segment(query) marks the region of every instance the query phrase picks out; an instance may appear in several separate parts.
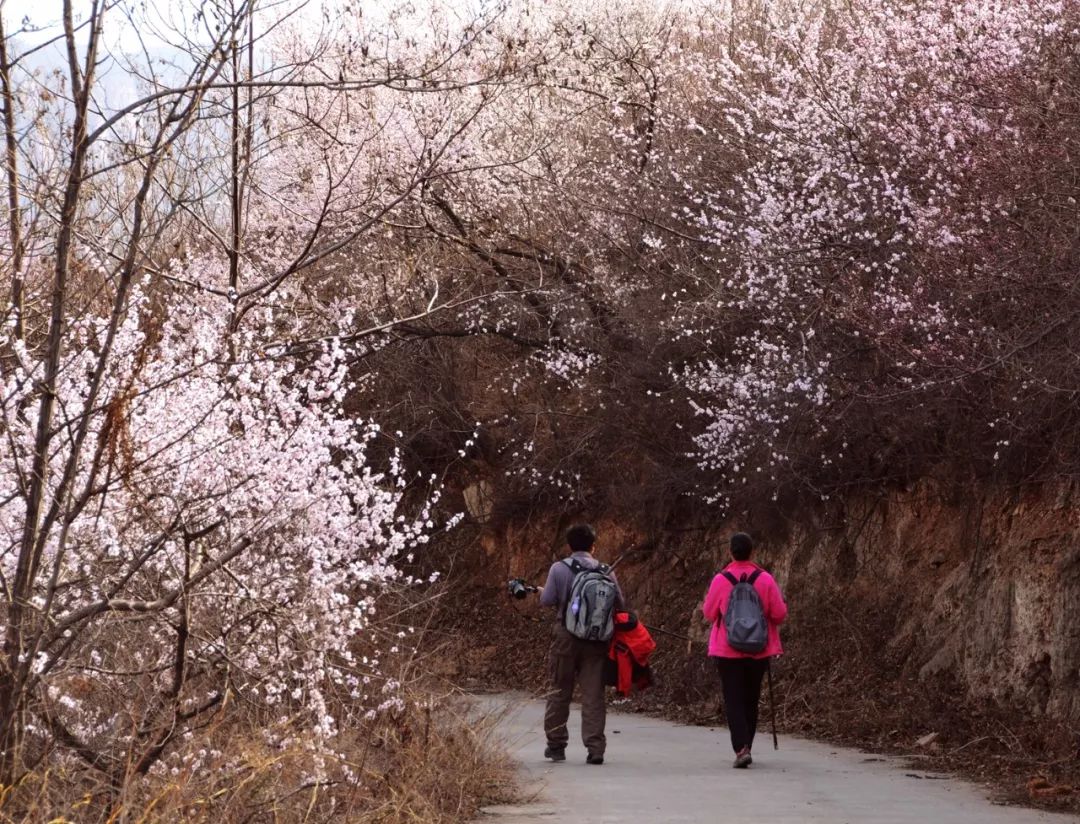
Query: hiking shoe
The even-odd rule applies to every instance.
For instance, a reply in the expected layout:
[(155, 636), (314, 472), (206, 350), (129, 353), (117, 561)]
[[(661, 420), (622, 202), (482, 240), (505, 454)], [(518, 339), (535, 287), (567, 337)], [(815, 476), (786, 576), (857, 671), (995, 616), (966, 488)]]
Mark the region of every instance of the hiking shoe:
[(745, 747), (737, 753), (733, 766), (735, 768), (746, 768), (750, 766), (752, 762), (752, 758), (749, 748)]
[(558, 747), (549, 745), (545, 748), (544, 757), (556, 762), (566, 761), (565, 751), (565, 747)]
[(603, 755), (598, 755), (588, 754), (586, 760), (586, 764), (595, 765), (601, 765), (604, 763), (604, 759)]

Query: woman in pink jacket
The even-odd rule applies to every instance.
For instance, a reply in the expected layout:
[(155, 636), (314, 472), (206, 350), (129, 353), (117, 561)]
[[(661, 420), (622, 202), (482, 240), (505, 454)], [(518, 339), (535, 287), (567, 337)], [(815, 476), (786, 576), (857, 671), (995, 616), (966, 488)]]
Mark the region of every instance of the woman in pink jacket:
[[(780, 590), (773, 577), (750, 560), (754, 545), (749, 535), (736, 532), (730, 543), (732, 562), (713, 578), (702, 609), (706, 620), (712, 622), (708, 655), (716, 659), (722, 683), (723, 699), (735, 756), (734, 768), (746, 768), (752, 763), (751, 750), (757, 726), (758, 710), (762, 681), (769, 664), (769, 659), (782, 653), (778, 627), (787, 617), (787, 607)], [(750, 580), (758, 595), (767, 624), (767, 640), (763, 650), (753, 653), (736, 650), (729, 643), (723, 620), (734, 585), (728, 575), (737, 581)]]

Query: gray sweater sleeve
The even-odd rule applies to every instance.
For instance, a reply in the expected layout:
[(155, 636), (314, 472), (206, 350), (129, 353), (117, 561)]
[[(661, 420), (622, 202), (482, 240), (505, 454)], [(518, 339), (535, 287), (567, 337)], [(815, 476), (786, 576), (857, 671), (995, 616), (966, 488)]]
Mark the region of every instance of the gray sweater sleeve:
[(563, 593), (568, 591), (569, 585), (569, 578), (571, 572), (568, 566), (560, 561), (553, 564), (549, 571), (545, 585), (540, 596), (540, 602), (541, 606), (557, 607), (565, 597)]

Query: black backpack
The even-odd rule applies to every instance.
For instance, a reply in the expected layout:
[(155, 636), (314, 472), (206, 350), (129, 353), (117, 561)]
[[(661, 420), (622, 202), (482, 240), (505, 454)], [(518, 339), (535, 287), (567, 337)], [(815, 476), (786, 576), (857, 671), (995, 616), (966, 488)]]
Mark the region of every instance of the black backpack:
[(765, 650), (768, 640), (768, 625), (760, 597), (753, 585), (763, 570), (757, 569), (748, 575), (744, 573), (738, 580), (731, 572), (725, 570), (721, 573), (734, 587), (729, 599), (727, 609), (723, 617), (728, 643), (733, 649), (748, 653), (758, 653)]

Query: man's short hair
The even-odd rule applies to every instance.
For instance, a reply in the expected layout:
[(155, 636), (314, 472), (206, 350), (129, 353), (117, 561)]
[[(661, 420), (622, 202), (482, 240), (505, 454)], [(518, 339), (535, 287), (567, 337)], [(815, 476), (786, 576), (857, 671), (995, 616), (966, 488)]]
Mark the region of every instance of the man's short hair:
[(582, 552), (590, 550), (594, 544), (596, 539), (595, 533), (592, 527), (587, 524), (578, 524), (569, 528), (566, 533), (566, 540), (571, 549), (575, 552)]
[(730, 548), (733, 559), (740, 561), (748, 560), (753, 550), (753, 542), (750, 536), (745, 533), (740, 532), (733, 535), (730, 542)]

